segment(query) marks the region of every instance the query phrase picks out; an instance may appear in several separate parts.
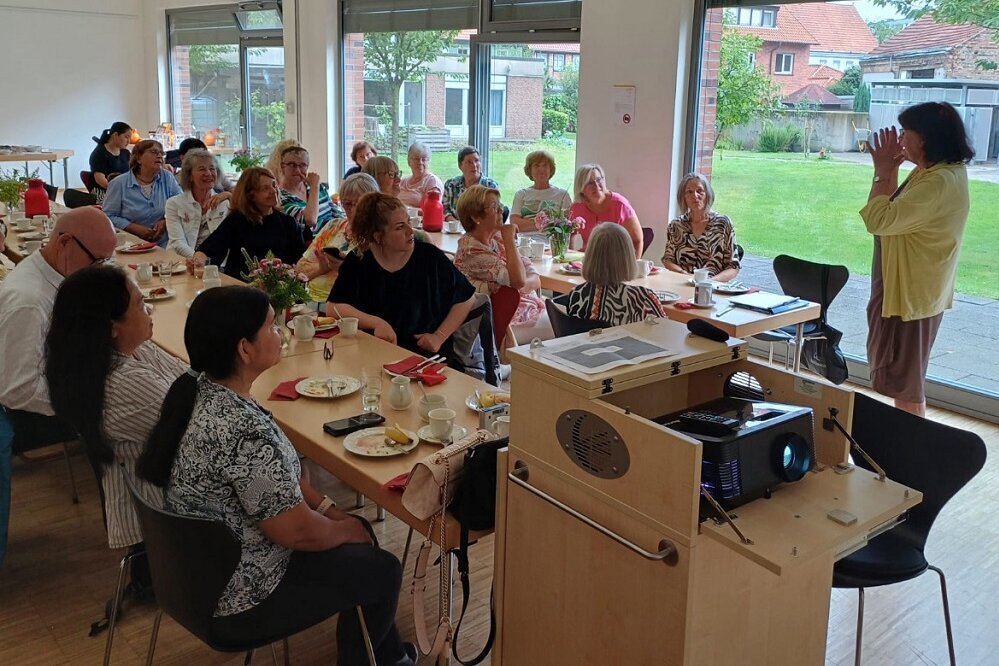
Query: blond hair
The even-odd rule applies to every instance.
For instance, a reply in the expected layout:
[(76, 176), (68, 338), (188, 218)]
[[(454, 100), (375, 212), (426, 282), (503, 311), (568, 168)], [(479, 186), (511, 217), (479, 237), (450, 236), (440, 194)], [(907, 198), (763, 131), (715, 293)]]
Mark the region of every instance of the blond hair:
[(273, 148), (264, 167), (269, 170), (272, 174), (281, 174), (281, 161), (285, 150), (292, 147), (300, 147), (301, 145), (297, 139), (291, 138), (280, 140)]
[(484, 215), (489, 195), (495, 195), (499, 204), (500, 190), (477, 184), (466, 189), (459, 197), (456, 208), (457, 215), (462, 226), (467, 231), (472, 231), (477, 226), (473, 218)]
[(575, 174), (573, 189), (573, 197), (575, 202), (584, 202), (583, 190), (592, 172), (597, 172), (604, 181), (606, 186), (606, 176), (604, 171), (600, 165), (595, 163), (580, 165)]
[(605, 286), (615, 285), (628, 281), (634, 277), (636, 266), (636, 257), (632, 240), (623, 226), (611, 222), (605, 222), (596, 226), (589, 237), (583, 262), (582, 277), (589, 283)]
[(705, 190), (705, 212), (711, 211), (715, 197), (713, 189), (706, 177), (698, 173), (693, 172), (686, 175), (680, 182), (677, 193), (678, 210), (680, 214), (688, 214), (689, 208), (685, 201), (685, 190), (689, 183), (695, 181), (699, 181), (703, 186)]

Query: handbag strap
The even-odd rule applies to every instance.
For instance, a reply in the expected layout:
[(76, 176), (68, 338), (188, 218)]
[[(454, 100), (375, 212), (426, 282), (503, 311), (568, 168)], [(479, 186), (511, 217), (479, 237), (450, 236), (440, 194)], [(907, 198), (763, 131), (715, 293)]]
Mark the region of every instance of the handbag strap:
[(425, 579), (433, 544), (430, 539), (425, 539), (417, 556), (412, 590), (415, 631), (419, 648), (424, 655), (431, 656), (436, 656), (447, 653), (451, 633), (450, 616), (445, 616), (440, 617), (438, 626), (432, 640), (427, 629), (425, 610), (425, 592), (426, 588)]
[(491, 589), (490, 602), (490, 620), (489, 633), (485, 644), (480, 653), (468, 661), (464, 661), (458, 654), (457, 649), (460, 628), (466, 612), (470, 597), (469, 562), (468, 558), (469, 536), (469, 529), (463, 521), (460, 531), (460, 548), (454, 553), (457, 559), (459, 576), (462, 587), (462, 609), (458, 620), (453, 629), (453, 639), (451, 645), (451, 653), (458, 662), (464, 666), (475, 666), (483, 661), (492, 648), (495, 636), (496, 622), (494, 604), (494, 588)]

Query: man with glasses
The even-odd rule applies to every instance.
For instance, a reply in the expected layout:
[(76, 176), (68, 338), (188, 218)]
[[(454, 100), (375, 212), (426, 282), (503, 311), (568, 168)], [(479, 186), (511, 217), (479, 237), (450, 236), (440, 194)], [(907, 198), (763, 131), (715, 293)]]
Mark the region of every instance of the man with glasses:
[(75, 439), (77, 434), (56, 417), (49, 402), (47, 382), (44, 377), (44, 345), (56, 293), (64, 277), (89, 266), (108, 261), (114, 254), (116, 243), (115, 231), (108, 217), (99, 209), (90, 206), (75, 209), (61, 216), (47, 244), (20, 262), (0, 285), (0, 563), (2, 563), (6, 544), (9, 501), (11, 455), (23, 451)]

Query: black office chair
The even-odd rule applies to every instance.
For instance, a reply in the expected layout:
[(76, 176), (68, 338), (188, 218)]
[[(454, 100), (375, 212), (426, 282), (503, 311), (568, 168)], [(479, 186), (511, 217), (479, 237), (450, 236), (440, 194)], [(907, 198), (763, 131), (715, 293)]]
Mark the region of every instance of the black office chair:
[(599, 328), (609, 328), (611, 324), (598, 320), (591, 320), (570, 316), (558, 305), (551, 299), (546, 299), (545, 303), (551, 325), (556, 338), (586, 332)]
[(46, 191), (49, 201), (54, 202), (57, 197), (59, 188), (57, 186), (51, 185), (47, 183), (43, 183), (43, 186)]
[[(923, 502), (909, 510), (906, 521), (871, 540), (866, 547), (838, 561), (834, 567), (833, 588), (858, 588), (859, 596), (855, 664), (861, 664), (861, 654), (865, 588), (892, 584), (910, 580), (930, 569), (939, 575), (950, 660), (951, 665), (955, 664), (955, 653), (945, 578), (942, 570), (928, 563), (924, 554), (924, 548), (935, 518), (948, 501), (982, 469), (986, 458), (986, 447), (982, 439), (976, 434), (913, 415), (861, 394), (855, 394), (852, 435), (865, 450), (884, 470), (888, 478), (923, 492)], [(861, 457), (853, 459), (858, 468), (872, 469)]]
[(454, 353), (450, 353), (442, 348), (441, 353), (447, 354), (448, 366), (498, 387), (496, 344), (494, 335), (492, 306), (489, 297), (482, 295), (479, 303), (470, 311), (465, 320), (449, 341)]
[[(824, 329), (829, 306), (847, 283), (850, 274), (846, 266), (821, 264), (785, 255), (778, 255), (773, 262), (773, 269), (783, 293), (820, 304), (820, 313), (819, 318), (804, 323), (804, 340), (824, 339)], [(785, 369), (790, 366), (791, 356), (790, 351), (795, 342), (796, 326), (790, 326), (758, 334), (754, 338), (770, 343), (768, 363), (773, 363), (774, 342), (782, 342), (786, 345), (785, 362)], [(795, 349), (795, 354), (800, 355), (801, 349)]]
[(97, 197), (93, 194), (75, 189), (66, 189), (63, 194), (64, 204), (70, 209), (97, 204)]
[[(264, 627), (254, 638), (238, 643), (217, 641), (212, 631), (212, 620), (217, 602), (240, 560), (241, 546), (223, 522), (179, 516), (154, 507), (143, 498), (126, 471), (125, 478), (132, 497), (143, 533), (156, 599), (160, 608), (154, 622), (146, 663), (151, 665), (156, 645), (159, 626), (164, 612), (214, 650), (226, 652), (246, 652), (245, 664), (249, 664), (255, 649), (281, 640), (285, 642), (285, 653), (287, 657), (287, 635), (270, 635)], [(371, 666), (376, 665), (361, 607), (357, 607), (362, 632)], [(297, 633), (310, 627), (311, 623), (290, 633)]]
[(653, 229), (648, 227), (642, 227), (643, 241), (643, 255), (648, 249), (651, 245), (655, 237), (655, 233)]

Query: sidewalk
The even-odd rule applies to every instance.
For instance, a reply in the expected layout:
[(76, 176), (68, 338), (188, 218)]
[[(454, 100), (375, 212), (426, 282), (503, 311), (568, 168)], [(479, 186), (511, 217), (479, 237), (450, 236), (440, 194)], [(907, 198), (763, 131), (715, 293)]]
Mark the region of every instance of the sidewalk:
[[(966, 384), (977, 389), (999, 394), (999, 300), (956, 294), (954, 308), (946, 312), (931, 355), (928, 376)], [(866, 337), (867, 333), (866, 310), (870, 288), (869, 276), (851, 275), (850, 280), (830, 307), (828, 322), (845, 333), (840, 347), (845, 354), (866, 358)], [(781, 290), (772, 269), (772, 259), (752, 257), (747, 254), (743, 260), (739, 280), (779, 294)]]
[[(969, 165), (967, 168), (969, 179), (987, 182), (999, 183), (999, 164), (995, 161), (990, 161)], [(835, 161), (848, 162), (870, 166), (872, 163), (870, 155), (866, 153), (854, 152), (837, 153), (830, 153), (831, 159)], [(907, 162), (904, 166), (907, 168), (913, 166)]]

